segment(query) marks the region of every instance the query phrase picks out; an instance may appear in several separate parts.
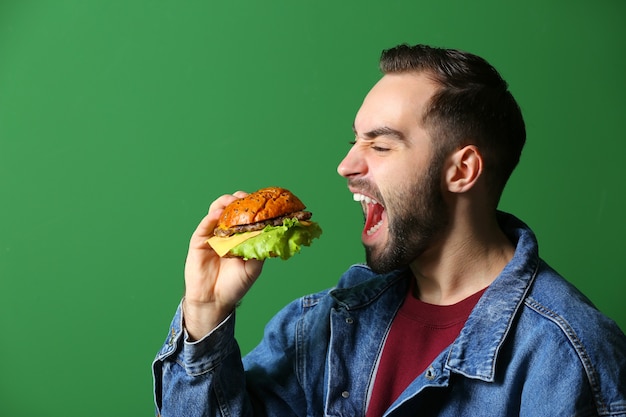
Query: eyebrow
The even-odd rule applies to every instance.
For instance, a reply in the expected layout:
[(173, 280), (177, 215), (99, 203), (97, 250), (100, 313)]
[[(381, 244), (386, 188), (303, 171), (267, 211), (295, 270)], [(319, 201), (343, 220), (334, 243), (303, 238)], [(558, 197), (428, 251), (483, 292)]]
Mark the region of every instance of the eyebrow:
[[(364, 133), (363, 135), (369, 139), (373, 139), (377, 137), (384, 136), (401, 141), (405, 141), (406, 139), (405, 135), (400, 131), (386, 126), (382, 126), (384, 127), (377, 128)], [(352, 129), (355, 134), (357, 133), (355, 128), (353, 124)]]

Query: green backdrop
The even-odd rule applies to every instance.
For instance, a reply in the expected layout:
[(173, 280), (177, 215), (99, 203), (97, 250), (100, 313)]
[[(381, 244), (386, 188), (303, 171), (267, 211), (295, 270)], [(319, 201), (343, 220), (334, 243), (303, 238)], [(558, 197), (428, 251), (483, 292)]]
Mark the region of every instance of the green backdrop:
[(626, 234), (623, 159), (626, 152), (623, 118), (626, 111), (626, 5), (622, 0), (578, 1), (569, 0), (483, 1), (268, 1), (0, 0), (0, 330), (0, 416), (130, 416), (153, 415), (150, 362), (167, 334), (168, 324), (183, 291), (182, 269), (189, 236), (215, 196), (241, 189), (250, 191), (273, 183), (290, 188), (302, 197), (326, 231), (321, 240), (290, 261), (272, 260), (239, 311), (237, 334), (245, 353), (260, 339), (263, 324), (284, 304), (300, 294), (331, 286), (346, 267), (363, 259), (360, 241), (361, 214), (335, 169), (352, 140), (351, 123), (363, 96), (379, 76), (376, 63), (381, 50), (401, 42), (423, 43), (467, 49), (485, 57), (504, 73), (527, 118), (529, 143), (502, 202), (502, 208), (514, 212), (537, 230), (542, 256), (589, 296), (600, 308), (626, 329), (624, 241)]

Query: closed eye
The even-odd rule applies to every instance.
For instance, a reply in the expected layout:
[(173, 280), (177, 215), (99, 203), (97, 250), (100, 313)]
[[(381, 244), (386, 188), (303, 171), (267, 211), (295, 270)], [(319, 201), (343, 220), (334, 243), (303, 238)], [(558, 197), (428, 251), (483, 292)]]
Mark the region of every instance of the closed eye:
[[(380, 153), (384, 153), (390, 151), (391, 147), (385, 145), (374, 139), (361, 139), (360, 141), (363, 147), (368, 147), (376, 152)], [(360, 142), (356, 138), (348, 143), (353, 146)]]
[(354, 145), (360, 142), (364, 147), (368, 147), (375, 152), (381, 154), (391, 151), (401, 144), (406, 144), (407, 140), (404, 134), (399, 130), (386, 126), (384, 126), (367, 131), (362, 135), (358, 134), (354, 125), (354, 123), (352, 129), (355, 135), (355, 139), (349, 144)]

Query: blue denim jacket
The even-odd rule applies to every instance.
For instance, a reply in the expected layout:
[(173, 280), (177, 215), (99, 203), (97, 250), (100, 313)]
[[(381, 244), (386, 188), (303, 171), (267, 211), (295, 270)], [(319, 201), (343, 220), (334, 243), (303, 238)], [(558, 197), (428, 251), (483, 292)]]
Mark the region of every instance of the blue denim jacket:
[[(598, 312), (587, 299), (539, 258), (536, 239), (530, 229), (512, 216), (501, 214), (501, 225), (516, 246), (514, 257), (480, 299), (456, 340), (437, 357), (423, 374), (416, 378), (384, 415), (389, 416), (626, 416), (626, 337), (615, 323)], [(386, 334), (407, 290), (410, 274), (406, 270), (378, 276), (365, 266), (357, 265), (349, 269), (341, 278), (336, 288), (302, 298), (288, 305), (271, 320), (261, 343), (242, 360), (234, 335), (234, 313), (204, 339), (193, 343), (186, 341), (180, 306), (176, 313), (166, 342), (153, 363), (157, 411), (164, 417), (225, 416), (364, 416), (378, 360)]]

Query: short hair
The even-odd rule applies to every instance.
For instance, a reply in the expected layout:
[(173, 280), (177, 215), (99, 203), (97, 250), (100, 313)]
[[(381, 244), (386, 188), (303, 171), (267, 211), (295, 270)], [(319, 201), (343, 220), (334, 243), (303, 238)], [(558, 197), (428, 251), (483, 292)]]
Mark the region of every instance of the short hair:
[(508, 85), (495, 68), (484, 59), (473, 54), (454, 49), (446, 49), (421, 45), (410, 46), (403, 44), (383, 51), (380, 60), (380, 69), (385, 74), (407, 72), (423, 72), (440, 86), (428, 105), (421, 119), (425, 127), (429, 130), (438, 151), (447, 155), (454, 150), (470, 144), (476, 145), (484, 159), (486, 181), (492, 195), (493, 203), (497, 206), (505, 185), (519, 161), (526, 138), (525, 126), (520, 107), (508, 89)]

